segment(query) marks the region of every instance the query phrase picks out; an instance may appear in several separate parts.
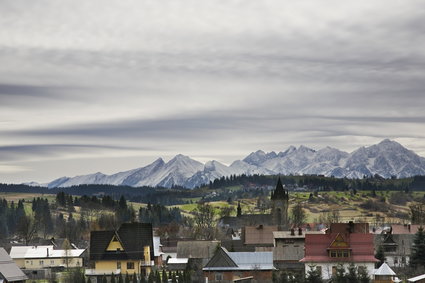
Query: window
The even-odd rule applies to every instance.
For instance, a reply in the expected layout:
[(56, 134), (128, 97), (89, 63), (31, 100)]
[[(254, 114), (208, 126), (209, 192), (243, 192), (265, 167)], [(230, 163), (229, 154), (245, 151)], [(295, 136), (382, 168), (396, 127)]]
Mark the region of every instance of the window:
[(398, 264), (398, 258), (396, 256), (394, 259), (394, 264)]
[(54, 260), (51, 260), (50, 263), (52, 265), (56, 264), (55, 263)]
[(337, 267), (336, 266), (332, 266), (332, 275), (335, 276), (337, 271)]
[(350, 251), (348, 250), (333, 250), (329, 251), (329, 256), (334, 258), (339, 257), (343, 257), (345, 258), (350, 257)]
[(39, 263), (42, 267), (44, 265), (44, 261), (42, 260), (40, 260)]
[(127, 269), (134, 269), (134, 262), (127, 262)]
[(223, 274), (221, 273), (215, 273), (215, 279), (216, 281), (220, 281), (223, 280)]
[(401, 260), (402, 262), (402, 264), (406, 264), (406, 257), (403, 256)]
[(121, 262), (117, 262), (117, 269), (121, 269)]

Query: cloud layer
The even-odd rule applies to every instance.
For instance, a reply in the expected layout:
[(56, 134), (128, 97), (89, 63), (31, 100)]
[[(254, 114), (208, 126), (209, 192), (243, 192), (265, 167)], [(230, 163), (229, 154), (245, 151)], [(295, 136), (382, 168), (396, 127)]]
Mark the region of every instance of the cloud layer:
[(143, 165), (159, 156), (169, 157), (181, 152), (201, 160), (214, 159), (226, 162), (258, 149), (281, 151), (290, 145), (307, 145), (317, 149), (329, 145), (349, 151), (359, 146), (373, 144), (385, 138), (395, 139), (424, 156), (425, 117), (423, 113), (425, 82), (425, 37), (425, 4), (421, 1), (323, 1), (316, 3), (309, 1), (112, 1), (105, 5), (104, 1), (37, 1), (9, 0), (0, 3), (0, 166), (0, 182), (14, 182), (34, 180), (45, 181), (66, 174), (82, 174), (98, 171), (113, 172)]

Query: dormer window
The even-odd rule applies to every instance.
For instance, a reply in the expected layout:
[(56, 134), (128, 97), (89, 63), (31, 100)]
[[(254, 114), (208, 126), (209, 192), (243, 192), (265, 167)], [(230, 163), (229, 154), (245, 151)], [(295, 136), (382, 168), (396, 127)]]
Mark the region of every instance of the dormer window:
[(351, 253), (350, 250), (346, 249), (348, 250), (343, 249), (339, 249), (337, 250), (329, 250), (329, 256), (333, 258), (346, 258), (350, 257)]

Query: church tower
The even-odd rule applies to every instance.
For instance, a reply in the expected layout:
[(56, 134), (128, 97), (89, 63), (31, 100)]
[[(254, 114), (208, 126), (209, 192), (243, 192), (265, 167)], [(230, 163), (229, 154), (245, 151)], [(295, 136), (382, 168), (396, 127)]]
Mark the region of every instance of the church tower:
[(279, 178), (275, 190), (272, 192), (271, 197), (272, 210), (271, 211), (274, 226), (278, 224), (279, 230), (288, 229), (288, 213), (289, 199), (289, 195), (288, 191), (284, 189), (281, 180), (279, 176)]

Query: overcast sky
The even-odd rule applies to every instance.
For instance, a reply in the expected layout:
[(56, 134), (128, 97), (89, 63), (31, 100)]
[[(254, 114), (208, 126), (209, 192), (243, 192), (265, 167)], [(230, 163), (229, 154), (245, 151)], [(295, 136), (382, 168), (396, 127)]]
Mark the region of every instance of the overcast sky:
[(425, 2), (412, 0), (319, 1), (197, 0), (108, 1), (100, 0), (45, 1), (1, 0), (0, 5), (0, 182), (49, 181), (57, 177), (100, 172), (108, 174), (144, 166), (161, 156), (166, 160), (180, 153), (203, 162), (214, 159), (228, 164), (257, 150), (281, 151), (292, 145), (305, 145), (315, 149), (329, 146), (350, 152), (359, 147), (375, 144), (386, 138), (392, 139), (425, 157)]

